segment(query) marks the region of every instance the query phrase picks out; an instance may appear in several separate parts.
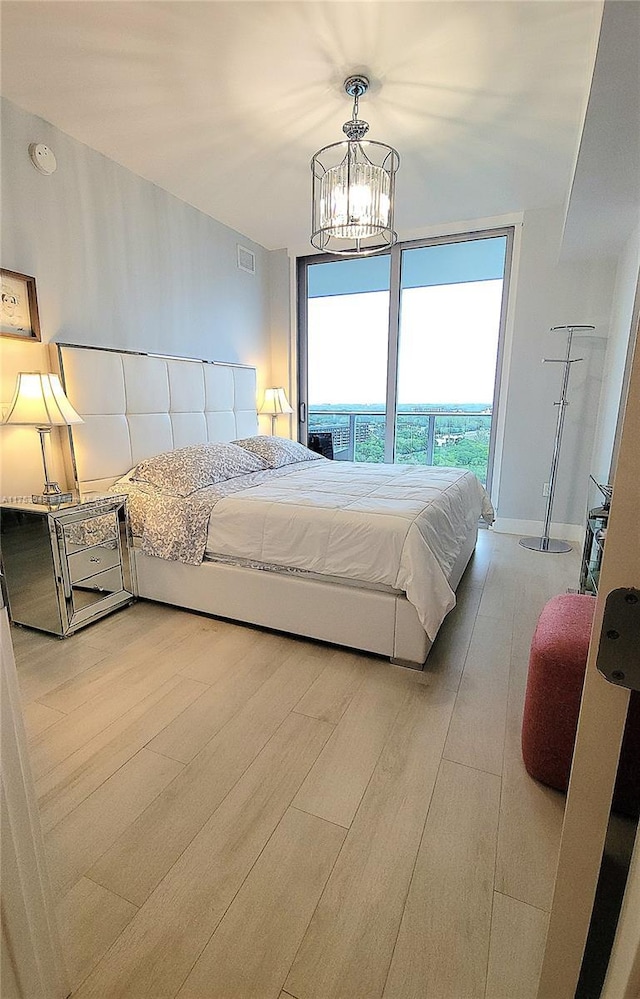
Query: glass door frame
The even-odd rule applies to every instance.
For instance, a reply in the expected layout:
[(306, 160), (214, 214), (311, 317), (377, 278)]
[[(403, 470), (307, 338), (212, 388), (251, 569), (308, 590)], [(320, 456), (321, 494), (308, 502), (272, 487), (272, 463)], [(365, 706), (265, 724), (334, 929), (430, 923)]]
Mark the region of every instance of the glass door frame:
[[(485, 239), (506, 237), (505, 259), (491, 419), (487, 473), (487, 491), (491, 494), (498, 415), (502, 402), (500, 395), (510, 287), (512, 271), (515, 226), (509, 226), (417, 239), (395, 244), (391, 249), (378, 256), (390, 256), (390, 290), (388, 334), (384, 463), (394, 463), (397, 415), (397, 384), (400, 331), (402, 254), (404, 250)], [(316, 264), (338, 262), (342, 258), (331, 254), (317, 254), (298, 258), (297, 263), (298, 391), (298, 439), (306, 444), (308, 440), (308, 268)]]

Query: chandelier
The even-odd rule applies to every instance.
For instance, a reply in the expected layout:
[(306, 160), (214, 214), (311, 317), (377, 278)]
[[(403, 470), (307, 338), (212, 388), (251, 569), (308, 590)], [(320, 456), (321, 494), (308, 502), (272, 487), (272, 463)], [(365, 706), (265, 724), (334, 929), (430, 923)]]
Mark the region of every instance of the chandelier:
[(313, 193), (311, 244), (318, 250), (344, 256), (364, 256), (379, 252), (393, 245), (398, 238), (393, 226), (395, 175), (400, 163), (398, 152), (387, 144), (363, 139), (369, 128), (368, 123), (358, 118), (359, 100), (369, 89), (369, 80), (363, 76), (351, 76), (345, 80), (344, 90), (354, 100), (352, 118), (342, 126), (348, 140), (323, 147), (312, 157)]

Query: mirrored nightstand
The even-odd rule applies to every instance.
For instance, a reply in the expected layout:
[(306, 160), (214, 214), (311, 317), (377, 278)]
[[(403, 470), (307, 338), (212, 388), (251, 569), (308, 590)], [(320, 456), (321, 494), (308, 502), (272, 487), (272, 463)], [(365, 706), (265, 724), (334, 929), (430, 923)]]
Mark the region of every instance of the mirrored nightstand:
[(0, 525), (3, 571), (11, 618), (14, 622), (65, 637), (136, 598), (129, 556), (130, 548), (126, 515), (126, 497), (116, 495), (53, 508), (17, 503), (2, 504)]

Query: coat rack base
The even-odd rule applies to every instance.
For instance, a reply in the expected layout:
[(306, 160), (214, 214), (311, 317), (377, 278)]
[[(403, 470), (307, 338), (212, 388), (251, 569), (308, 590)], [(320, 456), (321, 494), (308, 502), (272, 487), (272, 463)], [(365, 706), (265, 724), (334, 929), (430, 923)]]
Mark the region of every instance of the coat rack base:
[(566, 553), (572, 551), (572, 546), (563, 540), (559, 540), (546, 537), (524, 537), (519, 540), (519, 545), (530, 550), (542, 552), (555, 553)]

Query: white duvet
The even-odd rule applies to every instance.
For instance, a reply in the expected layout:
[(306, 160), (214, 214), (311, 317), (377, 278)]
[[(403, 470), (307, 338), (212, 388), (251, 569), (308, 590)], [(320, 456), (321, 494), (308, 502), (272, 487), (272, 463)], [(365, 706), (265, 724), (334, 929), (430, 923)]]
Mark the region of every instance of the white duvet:
[(218, 500), (210, 513), (206, 553), (251, 560), (390, 587), (406, 593), (430, 639), (434, 638), (446, 614), (455, 604), (455, 597), (447, 579), (467, 536), (481, 516), (490, 524), (494, 514), (486, 492), (474, 474), (458, 469), (403, 465), (385, 465), (316, 460), (298, 464), (272, 480), (267, 473), (258, 473), (260, 482)]

